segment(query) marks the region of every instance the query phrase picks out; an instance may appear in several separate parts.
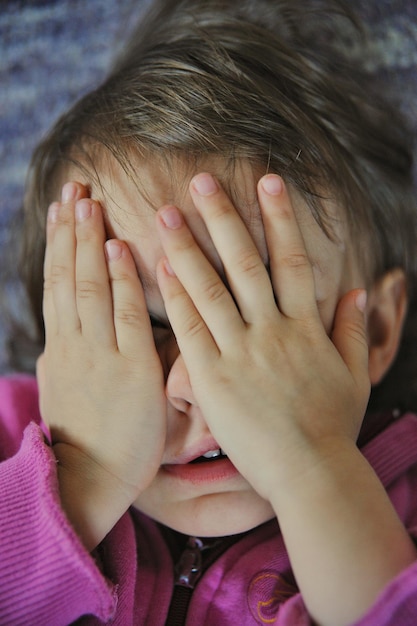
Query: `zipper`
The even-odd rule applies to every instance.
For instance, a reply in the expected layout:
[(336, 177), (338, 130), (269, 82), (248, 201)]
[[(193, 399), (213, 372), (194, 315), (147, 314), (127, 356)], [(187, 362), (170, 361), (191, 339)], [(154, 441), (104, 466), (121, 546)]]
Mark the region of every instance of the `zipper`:
[(182, 553), (178, 562), (175, 568), (175, 585), (188, 588), (193, 590), (202, 572), (202, 551), (210, 546), (205, 545), (201, 539), (194, 537), (190, 537), (187, 542), (186, 548)]
[(195, 537), (189, 537), (185, 547), (180, 556), (175, 567), (175, 573), (174, 588), (167, 619), (165, 623), (166, 626), (184, 626), (186, 622), (187, 613), (194, 589), (203, 574), (217, 559), (227, 548), (238, 540), (241, 535), (229, 537), (226, 539), (220, 539), (210, 540), (205, 543), (202, 539)]
[[(176, 564), (174, 568), (174, 586), (165, 626), (185, 626), (189, 607), (194, 590), (202, 577), (215, 561), (233, 545), (252, 533), (257, 531), (257, 528), (234, 535), (223, 537), (201, 539), (193, 536), (188, 537), (161, 524), (158, 524), (162, 536)], [(276, 520), (271, 520), (268, 524), (276, 523)]]

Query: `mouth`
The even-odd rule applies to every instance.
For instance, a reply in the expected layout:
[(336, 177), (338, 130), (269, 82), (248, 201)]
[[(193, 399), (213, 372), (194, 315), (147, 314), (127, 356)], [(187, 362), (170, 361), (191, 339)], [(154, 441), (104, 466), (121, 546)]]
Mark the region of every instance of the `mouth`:
[(211, 463), (223, 459), (227, 459), (227, 456), (221, 448), (216, 449), (208, 451), (204, 454), (196, 458), (188, 463), (192, 464)]
[(214, 448), (181, 463), (167, 464), (162, 466), (163, 470), (172, 477), (180, 480), (198, 485), (198, 484), (211, 483), (227, 480), (237, 476), (238, 472), (227, 456), (221, 448)]

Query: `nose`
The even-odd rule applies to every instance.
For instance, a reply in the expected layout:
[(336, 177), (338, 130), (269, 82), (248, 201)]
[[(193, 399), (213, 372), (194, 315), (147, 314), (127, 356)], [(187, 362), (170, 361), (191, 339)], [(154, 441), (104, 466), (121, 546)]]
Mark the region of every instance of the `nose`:
[(170, 403), (178, 410), (185, 413), (189, 411), (192, 407), (197, 405), (197, 403), (192, 390), (188, 373), (182, 356), (179, 352), (171, 366), (166, 382), (166, 395)]

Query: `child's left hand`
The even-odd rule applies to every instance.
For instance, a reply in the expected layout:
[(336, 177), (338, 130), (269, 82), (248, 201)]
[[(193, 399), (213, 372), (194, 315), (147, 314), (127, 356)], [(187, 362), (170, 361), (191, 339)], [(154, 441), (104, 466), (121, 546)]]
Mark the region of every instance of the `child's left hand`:
[[(161, 208), (158, 218), (160, 236), (170, 265), (162, 259), (158, 267), (158, 279), (168, 315), (186, 365), (194, 397), (213, 436), (254, 490), (271, 504), (277, 516), (295, 576), (306, 605), (315, 624), (339, 626), (355, 622), (371, 606), (386, 584), (415, 560), (416, 550), (376, 475), (355, 444), (369, 396), (368, 351), (364, 317), (365, 293), (361, 288), (345, 293), (336, 310), (331, 338), (327, 335), (316, 302), (313, 272), (287, 191), (279, 178), (270, 175), (260, 180), (258, 192), (270, 262), (271, 279), (243, 222), (222, 189), (206, 196), (198, 195), (194, 178), (190, 191), (223, 265), (230, 291), (200, 249), (183, 220), (174, 230), (164, 225), (164, 218), (173, 207)], [(268, 193), (264, 183), (275, 186), (276, 193)]]
[[(287, 486), (294, 479), (299, 480), (312, 463), (336, 450), (342, 441), (355, 442), (369, 397), (368, 350), (363, 310), (365, 299), (363, 290), (354, 290), (345, 295), (338, 306), (331, 338), (327, 337), (316, 303), (313, 272), (285, 185), (278, 177), (270, 175), (259, 181), (258, 192), (270, 260), (270, 278), (258, 251), (241, 218), (222, 189), (208, 196), (199, 195), (192, 181), (190, 188), (194, 203), (204, 221), (223, 264), (230, 291), (197, 245), (184, 220), (179, 228), (169, 229), (164, 223), (165, 206), (159, 213), (159, 233), (174, 276), (163, 261), (159, 264), (158, 279), (169, 317), (188, 371), (194, 394), (210, 430), (240, 472), (260, 495), (269, 500), (282, 480)], [(265, 181), (281, 184), (281, 193), (268, 194), (264, 186)]]

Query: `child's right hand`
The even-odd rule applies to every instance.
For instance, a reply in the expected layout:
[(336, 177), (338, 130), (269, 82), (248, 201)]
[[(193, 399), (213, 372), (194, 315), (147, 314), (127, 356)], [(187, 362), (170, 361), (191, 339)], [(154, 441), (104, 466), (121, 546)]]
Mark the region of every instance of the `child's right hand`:
[(142, 287), (129, 249), (122, 241), (106, 241), (103, 219), (100, 204), (88, 198), (86, 187), (76, 182), (64, 186), (62, 202), (50, 206), (47, 225), (47, 245), (45, 259), (44, 314), (46, 338), (45, 349), (38, 361), (37, 374), (40, 392), (41, 414), (50, 429), (53, 448), (58, 461), (58, 472), (61, 498), (69, 519), (89, 549), (97, 545), (154, 477), (160, 466), (165, 441), (166, 419), (166, 404), (162, 366), (155, 345)]

